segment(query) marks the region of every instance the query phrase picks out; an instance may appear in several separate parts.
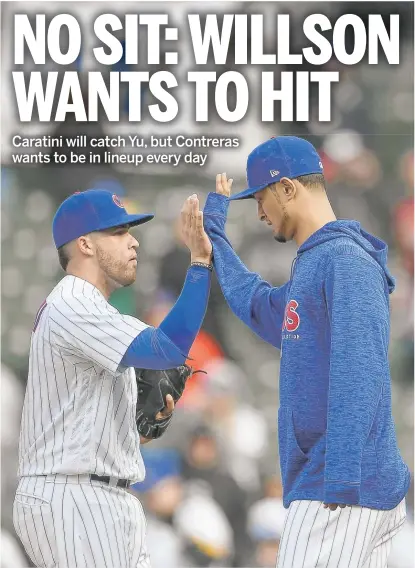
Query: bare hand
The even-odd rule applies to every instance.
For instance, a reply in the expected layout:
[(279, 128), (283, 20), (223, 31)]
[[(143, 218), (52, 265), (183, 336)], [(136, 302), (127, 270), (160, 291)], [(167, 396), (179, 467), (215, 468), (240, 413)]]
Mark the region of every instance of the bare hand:
[(199, 261), (199, 262), (210, 263), (212, 252), (212, 245), (203, 227), (203, 212), (199, 210), (199, 202), (197, 196), (194, 194), (185, 201), (181, 213), (181, 229), (184, 241), (191, 253), (191, 258), (192, 262)]
[(223, 174), (217, 174), (216, 177), (216, 193), (223, 195), (229, 198), (231, 194), (231, 190), (233, 181), (233, 179), (227, 179), (227, 177), (226, 173), (221, 173)]
[(156, 416), (156, 420), (163, 420), (167, 418), (172, 414), (175, 407), (175, 405), (173, 397), (169, 394), (166, 397), (166, 406), (162, 411), (158, 412)]
[(328, 508), (332, 511), (334, 511), (338, 508), (336, 507), (345, 508), (346, 506), (350, 506), (351, 508), (351, 505), (341, 504), (335, 504), (333, 503), (329, 504), (325, 503), (324, 506), (324, 508)]
[[(175, 407), (174, 399), (171, 395), (167, 395), (166, 398), (166, 407), (164, 407), (162, 411), (158, 412), (156, 416), (156, 420), (164, 420), (170, 416), (173, 412)], [(143, 436), (140, 433), (140, 443), (143, 445), (148, 443), (152, 441), (152, 438), (147, 438)]]

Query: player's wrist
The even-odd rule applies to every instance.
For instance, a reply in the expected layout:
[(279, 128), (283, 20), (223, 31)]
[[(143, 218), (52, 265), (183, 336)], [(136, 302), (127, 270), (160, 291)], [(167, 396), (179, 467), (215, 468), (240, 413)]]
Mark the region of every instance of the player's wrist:
[(212, 256), (211, 254), (207, 256), (199, 255), (191, 255), (191, 263), (199, 263), (209, 265), (213, 264), (212, 263)]
[(190, 267), (200, 267), (204, 269), (206, 269), (212, 272), (213, 270), (213, 264), (204, 262), (191, 262), (190, 265)]
[(213, 270), (212, 255), (206, 256), (198, 256), (194, 255), (196, 256), (191, 256), (190, 268), (191, 267), (196, 267), (194, 266), (205, 268), (211, 271)]

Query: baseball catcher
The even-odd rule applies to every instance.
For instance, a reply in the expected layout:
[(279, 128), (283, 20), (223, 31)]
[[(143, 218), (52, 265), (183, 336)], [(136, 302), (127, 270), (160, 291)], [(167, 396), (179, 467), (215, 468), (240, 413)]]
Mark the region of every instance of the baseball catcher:
[[(82, 558), (85, 566), (133, 566), (137, 568), (150, 568), (150, 559), (146, 543), (145, 520), (141, 503), (128, 489), (145, 478), (145, 467), (141, 454), (141, 446), (164, 432), (190, 372), (185, 373), (177, 383), (172, 376), (173, 371), (144, 373), (139, 382), (141, 394), (137, 396), (135, 369), (172, 369), (185, 363), (192, 345), (201, 327), (208, 303), (212, 272), (211, 257), (212, 245), (203, 230), (203, 217), (196, 194), (186, 200), (181, 211), (180, 226), (184, 241), (190, 252), (190, 262), (180, 296), (158, 327), (150, 326), (136, 318), (121, 313), (107, 301), (115, 290), (132, 285), (136, 279), (139, 241), (133, 235), (134, 227), (153, 219), (152, 213), (129, 214), (116, 194), (103, 189), (92, 189), (71, 195), (60, 205), (53, 219), (52, 232), (60, 263), (66, 274), (50, 293), (40, 307), (33, 325), (25, 402), (22, 411), (19, 457), (18, 484), (13, 505), (13, 527), (34, 567), (74, 568)], [(135, 419), (138, 398), (139, 403), (148, 402), (139, 421), (139, 435)], [(153, 394), (148, 383), (156, 389)], [(123, 532), (120, 526), (130, 528)]]
[(172, 413), (167, 414), (163, 411), (166, 407), (166, 401), (169, 394), (172, 397), (175, 404), (181, 398), (187, 381), (193, 374), (193, 370), (187, 365), (182, 365), (175, 368), (163, 370), (135, 369), (137, 384), (136, 422), (138, 431), (142, 436), (148, 439), (155, 439), (164, 434), (172, 418)]

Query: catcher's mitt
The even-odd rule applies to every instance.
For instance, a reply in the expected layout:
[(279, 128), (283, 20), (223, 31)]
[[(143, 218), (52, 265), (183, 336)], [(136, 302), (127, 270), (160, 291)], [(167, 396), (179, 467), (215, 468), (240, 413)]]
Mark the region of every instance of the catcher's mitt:
[(192, 369), (187, 365), (183, 365), (176, 368), (165, 370), (134, 369), (136, 373), (137, 387), (136, 424), (139, 433), (146, 438), (152, 439), (159, 438), (166, 430), (172, 418), (172, 414), (161, 420), (156, 419), (157, 414), (165, 408), (166, 404), (166, 397), (169, 393), (173, 398), (175, 403), (179, 400), (183, 393), (187, 380), (193, 373)]

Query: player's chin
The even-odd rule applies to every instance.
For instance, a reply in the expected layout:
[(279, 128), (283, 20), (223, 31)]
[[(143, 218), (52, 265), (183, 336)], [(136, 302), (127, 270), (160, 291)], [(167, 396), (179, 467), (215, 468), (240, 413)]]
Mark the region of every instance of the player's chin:
[(118, 280), (120, 285), (125, 286), (123, 287), (128, 286), (134, 283), (136, 279), (136, 269), (132, 270), (131, 269), (131, 268), (125, 272)]
[(277, 230), (273, 230), (273, 236), (274, 240), (280, 243), (286, 243), (287, 241), (287, 239), (284, 234)]

